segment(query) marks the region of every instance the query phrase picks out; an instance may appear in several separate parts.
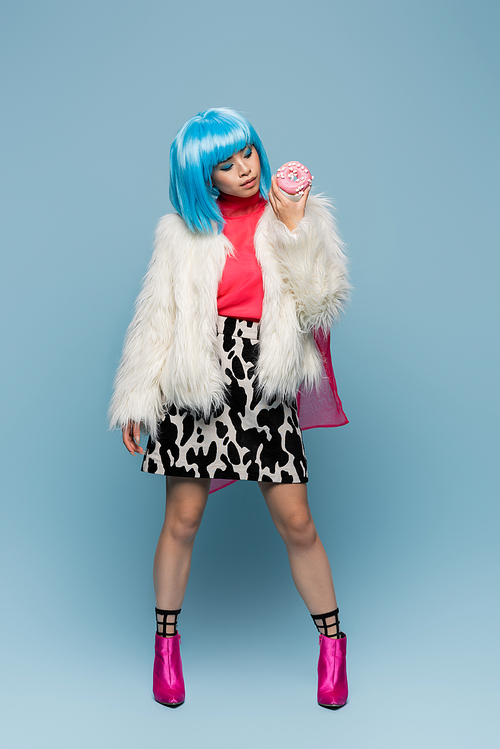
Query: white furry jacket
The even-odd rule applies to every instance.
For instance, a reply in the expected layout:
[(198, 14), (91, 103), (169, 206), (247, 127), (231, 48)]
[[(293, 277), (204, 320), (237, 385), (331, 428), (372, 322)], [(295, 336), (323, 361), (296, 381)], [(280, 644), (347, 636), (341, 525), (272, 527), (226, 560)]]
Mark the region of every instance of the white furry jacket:
[[(234, 251), (229, 241), (223, 234), (204, 235), (191, 232), (178, 214), (168, 214), (160, 219), (152, 258), (136, 303), (135, 314), (127, 332), (122, 358), (116, 377), (109, 415), (111, 428), (124, 427), (129, 420), (140, 422), (143, 430), (151, 432), (154, 437), (165, 406), (171, 404), (196, 410), (206, 416), (226, 398), (219, 356), (219, 342), (217, 334), (217, 292), (227, 255)], [(324, 376), (321, 357), (314, 342), (313, 331), (318, 328), (327, 331), (338, 316), (349, 293), (343, 250), (327, 200), (319, 196), (309, 196), (305, 216), (292, 233), (276, 218), (269, 203), (257, 226), (254, 239), (256, 254), (263, 276), (264, 294), (257, 368), (259, 384), (266, 399), (295, 397), (301, 383), (308, 390)]]

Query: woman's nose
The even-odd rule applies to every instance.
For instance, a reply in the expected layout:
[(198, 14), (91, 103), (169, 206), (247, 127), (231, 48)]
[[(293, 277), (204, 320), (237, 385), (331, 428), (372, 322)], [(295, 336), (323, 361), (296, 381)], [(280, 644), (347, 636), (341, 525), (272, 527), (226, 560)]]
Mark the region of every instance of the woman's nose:
[(238, 161), (237, 165), (238, 167), (238, 171), (240, 175), (244, 175), (248, 173), (250, 169), (250, 165), (249, 165), (248, 161), (242, 158), (239, 158)]

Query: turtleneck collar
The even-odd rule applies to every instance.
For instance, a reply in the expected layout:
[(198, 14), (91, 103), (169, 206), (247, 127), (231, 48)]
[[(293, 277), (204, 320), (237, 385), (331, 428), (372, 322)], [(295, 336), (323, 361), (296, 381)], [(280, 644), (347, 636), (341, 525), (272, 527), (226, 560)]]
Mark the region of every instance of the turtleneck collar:
[(237, 218), (262, 211), (267, 202), (261, 195), (259, 190), (255, 195), (248, 197), (238, 197), (225, 194), (221, 192), (216, 200), (218, 204), (222, 214), (225, 219)]

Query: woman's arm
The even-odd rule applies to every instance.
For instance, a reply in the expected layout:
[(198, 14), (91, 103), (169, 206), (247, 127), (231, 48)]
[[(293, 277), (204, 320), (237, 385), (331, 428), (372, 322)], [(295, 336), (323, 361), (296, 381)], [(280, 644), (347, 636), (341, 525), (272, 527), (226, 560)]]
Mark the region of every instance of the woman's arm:
[(299, 202), (292, 202), (279, 192), (274, 177), (269, 199), (277, 219), (271, 223), (271, 241), (276, 251), (284, 279), (295, 298), (298, 316), (302, 329), (306, 331), (321, 329), (328, 332), (334, 320), (338, 318), (349, 296), (350, 286), (347, 279), (346, 260), (342, 242), (339, 238), (329, 202), (321, 197), (311, 196), (308, 201), (309, 189)]
[(160, 221), (156, 234), (155, 249), (140, 293), (136, 302), (134, 317), (127, 331), (122, 357), (114, 383), (114, 391), (109, 410), (109, 420), (111, 428), (119, 428), (130, 434), (130, 423), (141, 424), (144, 431), (152, 431), (163, 414), (162, 394), (160, 381), (165, 362), (166, 353), (171, 342), (174, 318), (173, 309), (174, 302), (172, 288), (170, 281), (169, 246), (169, 234), (172, 216), (166, 216)]

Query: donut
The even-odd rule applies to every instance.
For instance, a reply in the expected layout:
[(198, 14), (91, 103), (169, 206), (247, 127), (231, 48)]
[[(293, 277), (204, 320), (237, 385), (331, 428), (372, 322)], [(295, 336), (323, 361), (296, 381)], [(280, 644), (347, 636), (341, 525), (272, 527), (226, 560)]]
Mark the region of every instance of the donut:
[(277, 170), (276, 177), (278, 188), (290, 199), (296, 202), (300, 200), (306, 189), (311, 185), (314, 178), (306, 167), (299, 162), (293, 161), (284, 164)]

